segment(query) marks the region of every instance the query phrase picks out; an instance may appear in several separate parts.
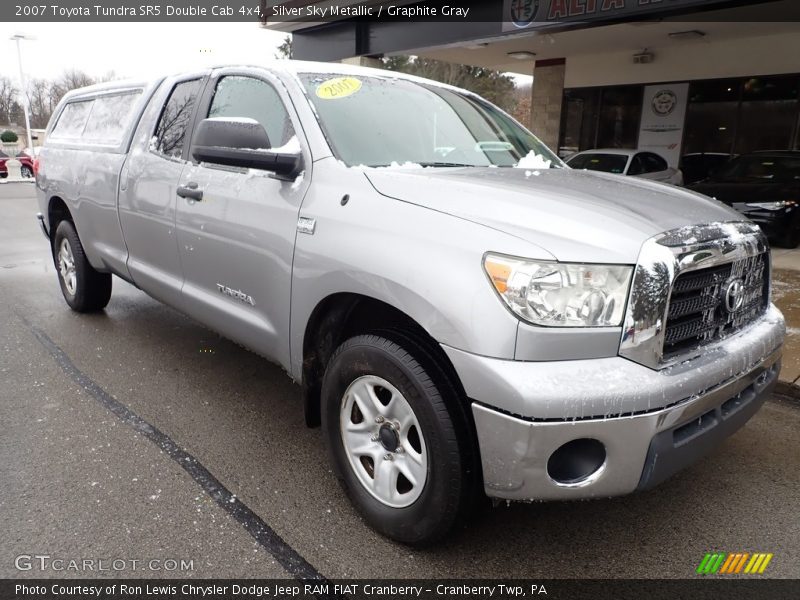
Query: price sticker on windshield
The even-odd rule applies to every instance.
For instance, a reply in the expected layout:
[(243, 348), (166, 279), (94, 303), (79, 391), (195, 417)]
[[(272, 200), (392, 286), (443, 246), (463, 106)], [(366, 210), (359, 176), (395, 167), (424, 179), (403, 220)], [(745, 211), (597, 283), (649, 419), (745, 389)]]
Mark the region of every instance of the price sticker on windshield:
[(327, 100), (341, 99), (352, 95), (358, 92), (362, 86), (362, 82), (358, 79), (351, 77), (341, 77), (328, 80), (319, 85), (316, 89), (316, 94), (319, 98)]

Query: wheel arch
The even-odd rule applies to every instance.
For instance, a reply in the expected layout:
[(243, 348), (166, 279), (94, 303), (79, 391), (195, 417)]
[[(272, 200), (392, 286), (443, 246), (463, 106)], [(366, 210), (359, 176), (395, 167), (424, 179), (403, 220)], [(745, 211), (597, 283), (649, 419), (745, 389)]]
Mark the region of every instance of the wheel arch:
[(381, 300), (358, 293), (342, 292), (329, 295), (317, 303), (307, 322), (303, 336), (302, 361), (302, 383), (306, 423), (310, 427), (320, 426), (320, 395), (322, 378), (329, 359), (338, 346), (348, 338), (364, 333), (395, 330), (411, 338), (424, 349), (445, 373), (461, 399), (466, 402), (466, 394), (454, 367), (437, 341), (426, 329), (407, 313)]
[(55, 232), (60, 222), (64, 220), (74, 221), (73, 217), (65, 201), (60, 197), (54, 195), (49, 199), (47, 217), (48, 219), (51, 247), (54, 242), (55, 236)]

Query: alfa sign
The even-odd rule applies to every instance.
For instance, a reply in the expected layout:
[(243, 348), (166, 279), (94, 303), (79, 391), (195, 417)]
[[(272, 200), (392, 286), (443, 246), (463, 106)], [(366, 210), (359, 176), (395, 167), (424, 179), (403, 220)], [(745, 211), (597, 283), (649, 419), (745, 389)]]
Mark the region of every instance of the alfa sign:
[(518, 29), (572, 21), (579, 22), (606, 19), (616, 19), (628, 17), (650, 18), (655, 13), (698, 6), (730, 3), (730, 0), (504, 0), (503, 32)]

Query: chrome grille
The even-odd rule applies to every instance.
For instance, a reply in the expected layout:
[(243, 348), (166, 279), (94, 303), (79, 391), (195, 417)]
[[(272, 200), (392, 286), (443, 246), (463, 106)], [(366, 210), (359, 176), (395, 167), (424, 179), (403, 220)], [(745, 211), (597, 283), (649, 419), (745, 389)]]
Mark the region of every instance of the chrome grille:
[(747, 325), (766, 311), (769, 295), (769, 269), (767, 252), (736, 261), (682, 274), (675, 279), (668, 308), (664, 339), (663, 357), (667, 358), (721, 338)]

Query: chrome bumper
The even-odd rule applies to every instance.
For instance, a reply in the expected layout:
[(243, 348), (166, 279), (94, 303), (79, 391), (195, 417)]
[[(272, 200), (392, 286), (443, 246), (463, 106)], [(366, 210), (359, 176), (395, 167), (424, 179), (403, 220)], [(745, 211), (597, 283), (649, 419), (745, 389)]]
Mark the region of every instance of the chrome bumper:
[[(473, 403), (472, 407), (481, 453), (485, 492), (492, 497), (514, 500), (548, 500), (616, 496), (653, 486), (711, 449), (742, 426), (759, 408), (778, 378), (785, 325), (781, 313), (772, 306), (764, 316), (748, 328), (707, 348), (701, 357), (657, 371), (620, 357), (591, 360), (525, 363), (480, 357), (445, 347)], [(548, 474), (548, 462), (555, 451), (568, 442), (581, 439), (597, 440), (604, 445), (605, 457), (601, 467), (580, 482), (558, 483)]]

